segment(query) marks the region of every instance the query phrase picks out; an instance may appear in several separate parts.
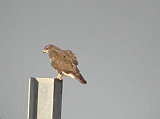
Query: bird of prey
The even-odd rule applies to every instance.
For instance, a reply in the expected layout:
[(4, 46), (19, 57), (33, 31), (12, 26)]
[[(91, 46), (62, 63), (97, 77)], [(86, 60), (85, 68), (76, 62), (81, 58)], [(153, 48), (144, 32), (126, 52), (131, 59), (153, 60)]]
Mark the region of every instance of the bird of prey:
[(56, 46), (51, 44), (48, 45), (44, 48), (43, 53), (47, 53), (49, 57), (51, 62), (51, 66), (58, 72), (58, 74), (57, 78), (60, 80), (62, 80), (62, 76), (68, 76), (74, 79), (77, 79), (80, 83), (84, 84), (88, 84), (87, 83), (81, 74), (77, 67), (78, 63), (77, 59), (74, 53), (70, 50), (62, 50)]

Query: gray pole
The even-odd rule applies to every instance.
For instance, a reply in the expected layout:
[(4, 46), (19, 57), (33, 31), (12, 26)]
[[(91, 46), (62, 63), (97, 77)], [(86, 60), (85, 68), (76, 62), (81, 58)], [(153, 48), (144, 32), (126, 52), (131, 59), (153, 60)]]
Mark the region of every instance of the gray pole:
[(30, 77), (32, 78), (29, 78), (28, 98), (28, 110), (27, 119), (61, 119), (61, 112), (62, 94), (62, 87), (63, 81), (58, 80), (60, 79), (48, 78), (36, 78)]

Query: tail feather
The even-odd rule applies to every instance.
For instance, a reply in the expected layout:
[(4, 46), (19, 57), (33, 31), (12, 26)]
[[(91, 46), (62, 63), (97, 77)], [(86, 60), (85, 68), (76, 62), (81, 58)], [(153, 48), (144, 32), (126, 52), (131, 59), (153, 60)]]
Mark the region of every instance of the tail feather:
[(77, 77), (77, 79), (80, 83), (85, 84), (87, 84), (86, 80), (85, 80), (81, 74), (80, 73)]

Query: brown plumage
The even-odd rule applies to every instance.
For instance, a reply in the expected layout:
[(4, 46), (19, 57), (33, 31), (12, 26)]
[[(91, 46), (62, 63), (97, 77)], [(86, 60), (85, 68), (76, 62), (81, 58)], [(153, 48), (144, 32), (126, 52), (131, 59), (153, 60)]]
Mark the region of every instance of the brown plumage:
[(62, 50), (56, 46), (55, 46), (51, 44), (47, 45), (44, 49), (43, 52), (48, 53), (51, 63), (51, 66), (57, 70), (58, 74), (57, 78), (61, 80), (62, 80), (61, 76), (68, 76), (72, 78), (77, 79), (80, 83), (85, 84), (87, 83), (80, 73), (80, 72), (77, 67), (78, 63), (78, 62), (74, 53), (70, 50)]

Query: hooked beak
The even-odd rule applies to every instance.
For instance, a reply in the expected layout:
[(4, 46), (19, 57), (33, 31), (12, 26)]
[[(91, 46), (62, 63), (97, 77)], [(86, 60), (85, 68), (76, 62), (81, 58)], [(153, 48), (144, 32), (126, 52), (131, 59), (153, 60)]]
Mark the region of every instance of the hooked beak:
[(47, 53), (46, 50), (43, 50), (43, 53)]

